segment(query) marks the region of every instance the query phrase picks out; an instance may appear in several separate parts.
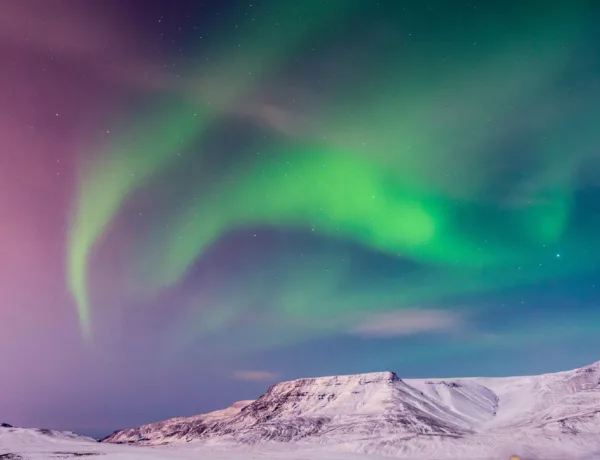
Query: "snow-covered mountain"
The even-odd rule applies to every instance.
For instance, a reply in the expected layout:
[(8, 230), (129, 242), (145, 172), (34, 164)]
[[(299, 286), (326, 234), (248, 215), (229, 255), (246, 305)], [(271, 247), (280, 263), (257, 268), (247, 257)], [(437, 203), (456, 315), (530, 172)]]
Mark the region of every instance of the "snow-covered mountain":
[(113, 433), (104, 442), (154, 445), (198, 441), (210, 445), (263, 445), (267, 442), (326, 445), (332, 449), (418, 458), (496, 457), (515, 453), (523, 456), (552, 458), (566, 455), (571, 458), (600, 452), (600, 362), (571, 371), (533, 376), (501, 378), (403, 379), (391, 372), (302, 379), (273, 385), (257, 401), (241, 401), (226, 409), (192, 417), (173, 419)]
[(34, 444), (42, 442), (47, 443), (53, 443), (62, 444), (70, 442), (86, 442), (97, 443), (95, 439), (68, 431), (59, 431), (41, 428), (19, 428), (3, 422), (0, 426), (0, 447), (4, 444), (7, 439), (18, 439), (25, 444)]
[[(35, 459), (64, 458), (78, 457), (92, 453), (94, 447), (99, 443), (95, 440), (85, 436), (78, 435), (72, 432), (58, 431), (46, 429), (18, 428), (6, 423), (0, 423), (0, 459), (23, 460)], [(87, 447), (82, 453), (81, 446)], [(27, 456), (21, 452), (27, 451)]]

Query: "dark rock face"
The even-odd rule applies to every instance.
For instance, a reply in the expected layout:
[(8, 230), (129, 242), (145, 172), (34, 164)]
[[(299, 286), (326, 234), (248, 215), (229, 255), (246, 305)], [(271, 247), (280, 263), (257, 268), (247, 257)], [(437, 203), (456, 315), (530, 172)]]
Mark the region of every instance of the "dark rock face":
[(3, 428), (13, 428), (13, 426), (9, 424), (5, 423), (0, 423), (0, 427)]

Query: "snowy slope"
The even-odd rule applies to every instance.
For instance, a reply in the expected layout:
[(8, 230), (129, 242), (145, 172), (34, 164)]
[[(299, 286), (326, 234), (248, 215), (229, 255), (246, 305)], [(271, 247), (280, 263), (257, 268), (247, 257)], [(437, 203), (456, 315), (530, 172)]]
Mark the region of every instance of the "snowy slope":
[(18, 439), (22, 445), (34, 445), (42, 443), (63, 445), (71, 443), (98, 443), (94, 439), (76, 434), (71, 432), (66, 432), (44, 429), (17, 428), (15, 427), (0, 427), (0, 447), (13, 440)]
[[(477, 427), (477, 431), (498, 431), (532, 427), (551, 429), (551, 422), (574, 420), (584, 417), (593, 416), (600, 411), (600, 361), (589, 366), (571, 371), (533, 376), (498, 378), (470, 378), (422, 381), (424, 380), (406, 380), (408, 384), (420, 389), (426, 386), (438, 387), (441, 383), (456, 385), (454, 395), (461, 393), (460, 388), (479, 386), (481, 390), (477, 393), (483, 395), (486, 391), (496, 401), (493, 416), (481, 420)], [(476, 409), (475, 405), (470, 404), (466, 410)]]
[(274, 442), (284, 445), (317, 445), (340, 451), (382, 454), (409, 458), (500, 458), (515, 453), (536, 458), (557, 458), (561, 455), (574, 458), (600, 451), (600, 362), (577, 370), (536, 376), (500, 378), (403, 379), (391, 372), (303, 379), (273, 385), (266, 393), (254, 402), (241, 402), (225, 410), (188, 418), (180, 418), (113, 433), (104, 442), (139, 444), (177, 444), (198, 440), (202, 445), (223, 446), (259, 446)]
[(253, 449), (229, 448), (225, 449), (211, 448), (193, 443), (157, 447), (122, 445), (100, 443), (90, 438), (69, 433), (45, 430), (17, 428), (10, 429), (0, 426), (0, 460), (40, 460), (96, 458), (104, 460), (246, 460), (254, 459), (267, 460), (381, 460), (385, 457), (300, 448), (294, 446), (284, 449)]
[(15, 452), (37, 452), (41, 448), (46, 453), (46, 457), (39, 458), (61, 458), (59, 457), (51, 457), (48, 452), (56, 453), (68, 451), (74, 448), (81, 452), (81, 446), (85, 446), (89, 449), (98, 445), (97, 441), (89, 437), (81, 436), (71, 432), (65, 432), (43, 429), (16, 428), (11, 426), (0, 426), (0, 459), (12, 459), (16, 460), (29, 458), (29, 456), (22, 455)]
[(220, 425), (220, 423), (232, 418), (253, 401), (239, 401), (224, 409), (205, 414), (202, 414), (190, 417), (183, 417), (175, 418), (160, 422), (143, 425), (136, 428), (118, 431), (108, 437), (104, 441), (108, 442), (152, 444), (181, 441), (187, 441), (201, 437), (203, 433), (212, 428)]

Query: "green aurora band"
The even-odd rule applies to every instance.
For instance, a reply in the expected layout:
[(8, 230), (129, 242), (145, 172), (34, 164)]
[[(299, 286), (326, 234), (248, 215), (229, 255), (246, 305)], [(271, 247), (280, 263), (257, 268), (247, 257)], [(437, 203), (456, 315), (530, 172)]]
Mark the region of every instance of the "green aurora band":
[[(358, 313), (371, 309), (379, 311), (430, 304), (442, 298), (532, 283), (551, 277), (571, 275), (597, 267), (599, 221), (590, 223), (583, 230), (575, 221), (574, 188), (590, 145), (599, 145), (600, 135), (594, 128), (600, 116), (598, 101), (587, 101), (582, 107), (553, 115), (558, 107), (539, 104), (569, 59), (570, 45), (577, 40), (578, 14), (557, 31), (555, 15), (534, 23), (536, 34), (525, 47), (522, 37), (493, 44), (488, 59), (476, 60), (466, 52), (455, 69), (427, 77), (412, 69), (404, 70), (401, 59), (394, 61), (358, 96), (342, 88), (331, 97), (330, 109), (313, 117), (327, 138), (316, 127), (307, 138), (255, 145), (262, 155), (251, 165), (236, 166), (208, 195), (199, 190), (189, 197), (189, 206), (164, 225), (149, 229), (150, 238), (138, 243), (137, 271), (151, 289), (164, 289), (179, 284), (197, 259), (229, 231), (241, 228), (271, 227), (298, 228), (328, 238), (357, 243), (378, 252), (412, 260), (424, 267), (401, 278), (359, 287), (342, 286), (350, 267), (336, 255), (324, 254), (311, 265), (298, 266), (296, 261), (283, 260), (268, 273), (242, 274), (232, 290), (210, 304), (199, 304), (174, 335), (184, 342), (200, 334), (216, 334), (250, 303), (270, 294), (277, 321), (300, 325), (319, 317), (295, 336), (285, 328), (256, 343), (258, 347), (316, 337), (347, 329)], [(142, 142), (139, 134), (127, 149), (120, 142), (104, 156), (101, 165), (83, 176), (69, 246), (69, 285), (77, 302), (82, 329), (89, 335), (91, 324), (87, 274), (91, 252), (133, 190), (143, 185), (152, 175), (177, 159), (181, 143), (197, 145), (202, 134), (254, 86), (265, 66), (275, 68), (283, 55), (347, 8), (349, 1), (329, 2), (330, 11), (319, 11), (319, 22), (292, 29), (275, 44), (262, 37), (253, 42), (246, 57), (227, 59), (234, 51), (219, 49), (231, 91), (216, 111), (205, 105), (202, 118), (189, 115), (199, 110), (193, 102), (156, 109), (157, 117), (141, 123), (138, 132), (153, 131), (155, 122), (165, 128)], [(536, 132), (534, 164), (513, 195), (502, 194), (503, 201), (492, 193), (497, 139)], [(265, 23), (283, 14), (275, 9)], [(215, 82), (223, 67), (207, 80)], [(272, 281), (274, 273), (281, 274), (276, 286)], [(101, 193), (110, 182), (110, 194)]]
[[(486, 192), (487, 182), (494, 172), (494, 164), (482, 165), (467, 161), (469, 153), (478, 161), (488, 153), (497, 154), (492, 147), (497, 138), (506, 134), (490, 127), (489, 119), (505, 119), (517, 112), (514, 125), (522, 122), (520, 102), (548, 89), (568, 58), (569, 50), (556, 47), (557, 42), (573, 42), (575, 33), (573, 23), (560, 32), (554, 28), (544, 28), (527, 48), (518, 39), (513, 46), (496, 47), (490, 59), (470, 69), (468, 74), (456, 72), (451, 81), (442, 86), (435, 78), (432, 87), (418, 91), (417, 83), (386, 88), (376, 84), (377, 93), (368, 98), (370, 105), (344, 107), (345, 112), (362, 115), (358, 120), (333, 116), (332, 133), (346, 133), (321, 142), (298, 142), (282, 146), (259, 145), (262, 156), (251, 166), (234, 170), (223, 187), (208, 198), (197, 192), (189, 209), (174, 220), (169, 234), (156, 237), (148, 247), (165, 249), (158, 253), (148, 248), (152, 260), (163, 261), (152, 274), (150, 284), (167, 287), (178, 283), (196, 259), (216, 240), (233, 228), (263, 225), (306, 228), (330, 236), (356, 241), (385, 253), (402, 254), (414, 260), (438, 267), (509, 269), (537, 259), (548, 253), (547, 246), (564, 246), (563, 235), (568, 226), (574, 177), (588, 146), (600, 140), (591, 123), (570, 136), (571, 126), (563, 127), (564, 119), (552, 120), (544, 133), (545, 142), (537, 148), (537, 163), (529, 178), (534, 187), (531, 195), (541, 203), (530, 206), (499, 206), (477, 200)], [(455, 162), (453, 177), (458, 175), (457, 165), (469, 171), (461, 200), (439, 188), (439, 172), (451, 170)], [(337, 143), (337, 139), (348, 139), (351, 132), (366, 132), (366, 147)], [(456, 98), (454, 93), (473, 95), (468, 104)], [(505, 131), (519, 128), (510, 124)], [(486, 91), (492, 81), (494, 91)], [(434, 117), (441, 110), (446, 116)], [(586, 112), (585, 118), (597, 119)], [(390, 80), (386, 73), (381, 80)]]
[[(89, 337), (91, 333), (90, 300), (87, 277), (89, 262), (94, 247), (128, 197), (155, 173), (176, 159), (176, 154), (198, 138), (216, 118), (218, 114), (212, 111), (210, 101), (190, 106), (190, 101), (182, 102), (180, 97), (175, 97), (175, 103), (170, 103), (167, 108), (160, 105), (150, 110), (150, 119), (143, 120), (132, 129), (135, 134), (117, 142), (113, 148), (104, 153), (100, 161), (84, 171), (80, 181), (70, 232), (68, 248), (68, 286), (75, 299), (83, 334)], [(204, 79), (210, 82), (217, 82), (222, 72), (238, 77), (236, 83), (230, 82), (225, 91), (218, 92), (221, 97), (217, 102), (220, 111), (226, 112), (238, 98), (244, 96), (265, 71), (276, 65), (278, 57), (296, 46), (306, 37), (323, 27), (334, 17), (338, 17), (353, 6), (355, 0), (333, 0), (324, 4), (316, 0), (307, 0), (302, 7), (311, 12), (319, 5), (317, 16), (299, 15), (300, 8), (285, 2), (274, 1), (266, 11), (255, 11), (259, 29), (266, 32), (247, 41), (249, 27), (257, 27), (256, 23), (247, 18), (238, 18), (241, 26), (229, 24), (230, 36), (224, 37), (222, 49), (217, 50), (225, 59), (220, 59), (212, 72)], [(245, 44), (242, 50), (239, 44), (242, 40)]]

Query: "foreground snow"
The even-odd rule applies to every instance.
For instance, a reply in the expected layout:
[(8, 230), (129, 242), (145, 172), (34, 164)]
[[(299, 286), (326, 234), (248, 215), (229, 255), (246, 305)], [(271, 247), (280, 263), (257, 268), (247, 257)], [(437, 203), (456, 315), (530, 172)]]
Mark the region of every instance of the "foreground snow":
[(265, 447), (261, 449), (233, 447), (219, 448), (190, 444), (160, 447), (120, 445), (101, 443), (89, 438), (67, 433), (45, 430), (14, 428), (0, 428), (0, 460), (34, 460), (98, 458), (102, 460), (180, 460), (191, 459), (214, 460), (278, 460), (383, 460), (382, 456), (332, 452), (301, 446), (289, 446), (284, 449)]
[[(388, 457), (372, 454), (359, 454), (342, 451), (346, 449), (356, 449), (363, 440), (356, 440), (356, 445), (348, 444), (337, 446), (338, 451), (329, 447), (298, 443), (277, 444), (273, 443), (257, 446), (209, 446), (198, 443), (173, 444), (153, 447), (149, 446), (123, 445), (96, 442), (92, 439), (71, 434), (45, 430), (25, 429), (0, 429), (0, 460), (35, 460), (97, 458), (101, 460), (174, 460), (197, 459), (210, 460), (383, 460)], [(411, 455), (403, 458), (421, 459), (442, 459), (507, 460), (513, 453), (508, 449), (500, 450), (491, 456), (473, 456), (460, 453), (466, 450), (460, 439), (452, 446), (444, 442), (436, 443), (431, 439), (424, 451), (416, 451)], [(540, 459), (549, 460), (555, 459), (568, 460), (599, 460), (600, 456), (589, 455), (583, 456), (572, 453), (567, 455), (556, 452), (550, 455), (539, 456), (533, 453), (521, 455), (522, 460)], [(514, 440), (488, 437), (479, 437), (480, 448), (489, 443), (506, 442), (509, 446)], [(565, 440), (555, 439), (556, 447)], [(563, 445), (563, 452), (574, 446)], [(548, 440), (539, 440), (542, 444)]]

